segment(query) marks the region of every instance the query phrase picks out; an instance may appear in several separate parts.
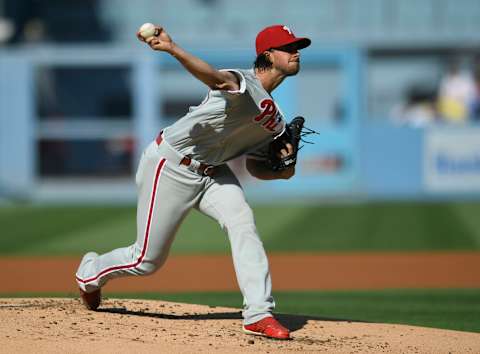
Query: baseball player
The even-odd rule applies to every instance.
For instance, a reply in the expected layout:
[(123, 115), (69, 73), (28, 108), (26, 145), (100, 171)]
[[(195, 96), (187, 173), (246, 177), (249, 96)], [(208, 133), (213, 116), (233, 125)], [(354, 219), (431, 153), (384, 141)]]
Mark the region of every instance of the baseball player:
[[(244, 298), (243, 332), (279, 339), (290, 339), (289, 330), (280, 324), (272, 315), (275, 304), (271, 294), (271, 280), (267, 257), (257, 231), (252, 211), (245, 199), (240, 183), (227, 165), (227, 161), (246, 154), (246, 168), (252, 176), (263, 180), (288, 179), (295, 174), (295, 166), (289, 162), (281, 169), (273, 169), (266, 163), (270, 144), (285, 132), (288, 126), (280, 109), (270, 94), (286, 78), (297, 74), (300, 67), (300, 49), (310, 46), (310, 39), (296, 37), (288, 27), (275, 24), (260, 31), (256, 38), (256, 58), (253, 70), (232, 69), (218, 70), (178, 46), (161, 26), (156, 26), (156, 35), (145, 40), (137, 32), (137, 37), (152, 49), (172, 55), (196, 78), (211, 88), (202, 103), (189, 109), (185, 116), (163, 130), (142, 154), (136, 175), (138, 191), (137, 220), (137, 240), (131, 246), (114, 250), (105, 254), (87, 253), (81, 261), (76, 276), (82, 300), (88, 309), (95, 310), (101, 303), (100, 289), (111, 279), (122, 276), (151, 274), (164, 264), (178, 227), (189, 211), (194, 208), (216, 220), (227, 233), (231, 246), (233, 261), (238, 283)], [(278, 158), (290, 161), (297, 149), (286, 141), (277, 153)]]

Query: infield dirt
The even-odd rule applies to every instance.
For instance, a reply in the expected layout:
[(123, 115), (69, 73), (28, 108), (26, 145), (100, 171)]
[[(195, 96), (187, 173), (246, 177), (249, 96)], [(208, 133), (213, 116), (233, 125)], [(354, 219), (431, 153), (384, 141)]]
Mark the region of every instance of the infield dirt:
[[(293, 341), (279, 341), (243, 334), (241, 330), (241, 314), (239, 309), (143, 300), (106, 300), (98, 312), (87, 311), (77, 299), (0, 299), (0, 353), (183, 353), (214, 353), (251, 352), (260, 353), (297, 352), (338, 353), (435, 353), (480, 353), (480, 334), (411, 326), (348, 321), (296, 315), (277, 315), (278, 319), (292, 331)], [(399, 288), (421, 287), (426, 288), (470, 287), (480, 281), (479, 273), (474, 271), (480, 265), (480, 252), (462, 252), (458, 253), (404, 254), (352, 254), (272, 255), (270, 259), (276, 290), (286, 289)], [(107, 286), (109, 291), (187, 291), (237, 290), (231, 259), (227, 256), (186, 256), (170, 258), (165, 268), (152, 277), (118, 279)], [(6, 270), (0, 292), (7, 293), (37, 291), (77, 292), (74, 275), (79, 258), (22, 258), (12, 257), (0, 259), (0, 267)], [(298, 277), (298, 269), (302, 270), (303, 277)]]
[(278, 319), (292, 330), (292, 341), (279, 341), (243, 334), (241, 330), (241, 315), (239, 309), (183, 304), (159, 301), (129, 300), (105, 300), (98, 312), (87, 311), (77, 299), (0, 299), (0, 352), (13, 353), (147, 353), (155, 352), (170, 353), (195, 353), (199, 352), (216, 353), (248, 352), (263, 353), (290, 352), (357, 353), (480, 353), (480, 334), (401, 325), (366, 323), (292, 315), (277, 315)]

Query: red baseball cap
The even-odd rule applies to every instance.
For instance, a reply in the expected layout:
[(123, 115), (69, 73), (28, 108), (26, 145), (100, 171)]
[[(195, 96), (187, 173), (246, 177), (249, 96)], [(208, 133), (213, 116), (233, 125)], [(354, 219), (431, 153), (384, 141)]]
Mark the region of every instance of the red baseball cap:
[(298, 49), (302, 49), (307, 47), (311, 44), (311, 40), (308, 38), (304, 38), (296, 37), (291, 30), (287, 26), (281, 25), (274, 25), (265, 28), (257, 34), (256, 41), (256, 51), (257, 55), (258, 55), (270, 49), (275, 48), (281, 47), (293, 43), (298, 43)]

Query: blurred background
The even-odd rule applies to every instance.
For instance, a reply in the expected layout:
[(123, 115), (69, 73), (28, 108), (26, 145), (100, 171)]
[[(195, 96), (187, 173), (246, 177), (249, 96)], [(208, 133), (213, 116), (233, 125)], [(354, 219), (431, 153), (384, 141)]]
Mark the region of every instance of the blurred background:
[[(303, 69), (297, 77), (288, 79), (275, 95), (287, 116), (304, 115), (308, 126), (321, 132), (314, 144), (305, 146), (295, 183), (259, 183), (243, 177), (249, 197), (259, 201), (287, 195), (293, 198), (389, 199), (469, 198), (480, 195), (480, 20), (480, 3), (475, 0), (382, 0), (264, 1), (260, 7), (256, 1), (229, 2), (222, 0), (140, 0), (135, 5), (119, 0), (58, 1), (0, 0), (0, 198), (10, 200), (80, 202), (135, 201), (133, 177), (140, 152), (155, 136), (160, 129), (183, 115), (190, 105), (199, 104), (206, 93), (206, 87), (193, 78), (177, 63), (165, 55), (151, 51), (135, 39), (135, 31), (144, 21), (162, 24), (178, 43), (218, 67), (251, 67), (254, 57), (254, 42), (257, 31), (274, 23), (286, 23), (298, 35), (311, 37), (313, 45), (303, 52)], [(243, 176), (242, 163), (233, 163), (238, 173)]]
[[(230, 163), (240, 178), (254, 209), (260, 233), (268, 252), (433, 252), (478, 252), (480, 245), (480, 7), (479, 0), (261, 0), (138, 0), (131, 2), (123, 0), (0, 0), (0, 226), (0, 254), (6, 256), (73, 256), (76, 260), (87, 251), (103, 252), (131, 243), (135, 234), (135, 199), (134, 176), (140, 153), (162, 128), (184, 115), (189, 106), (200, 104), (208, 89), (165, 54), (152, 51), (134, 37), (141, 23), (150, 22), (163, 25), (178, 44), (219, 68), (251, 68), (255, 58), (254, 43), (256, 34), (266, 26), (283, 23), (297, 35), (312, 38), (312, 45), (302, 52), (302, 69), (298, 76), (288, 79), (273, 93), (288, 118), (303, 114), (307, 126), (320, 132), (302, 149), (296, 176), (291, 181), (260, 182), (246, 176), (241, 159)], [(480, 331), (479, 284), (465, 286), (478, 290), (410, 293), (406, 304), (405, 293), (324, 295), (312, 293), (305, 309), (298, 294), (281, 294), (280, 310), (379, 320), (367, 313), (387, 313), (380, 320), (434, 325)], [(194, 212), (182, 227), (171, 251), (175, 254), (228, 254), (228, 243), (218, 225)], [(464, 267), (463, 274), (478, 274), (478, 260), (475, 267)], [(234, 299), (222, 303), (241, 306), (237, 292)], [(219, 305), (217, 293), (204, 301)], [(350, 304), (356, 303), (356, 312), (349, 312)], [(423, 267), (412, 268), (412, 276)]]

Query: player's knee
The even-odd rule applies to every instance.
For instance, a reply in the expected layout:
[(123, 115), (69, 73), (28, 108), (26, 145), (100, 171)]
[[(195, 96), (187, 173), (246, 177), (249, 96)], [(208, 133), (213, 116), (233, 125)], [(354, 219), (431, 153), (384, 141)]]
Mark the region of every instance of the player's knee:
[(138, 276), (139, 275), (148, 275), (152, 274), (162, 267), (165, 262), (167, 258), (167, 253), (163, 253), (157, 257), (146, 260), (145, 259), (140, 262), (137, 266), (136, 268)]
[(229, 216), (225, 221), (225, 226), (229, 229), (236, 228), (242, 226), (254, 226), (255, 224), (253, 212), (249, 206), (245, 203), (244, 205), (238, 206), (232, 210)]
[(145, 252), (148, 254), (144, 254), (144, 250), (137, 244), (130, 245), (131, 251), (131, 258), (135, 265), (132, 272), (140, 276), (149, 275), (153, 273), (159, 269), (165, 262), (167, 258), (168, 254), (168, 250), (160, 249), (159, 252), (154, 252), (154, 250), (150, 249)]
[(136, 268), (136, 271), (139, 276), (149, 275), (155, 272), (159, 267), (160, 266), (152, 262), (145, 261), (140, 263), (139, 263)]

